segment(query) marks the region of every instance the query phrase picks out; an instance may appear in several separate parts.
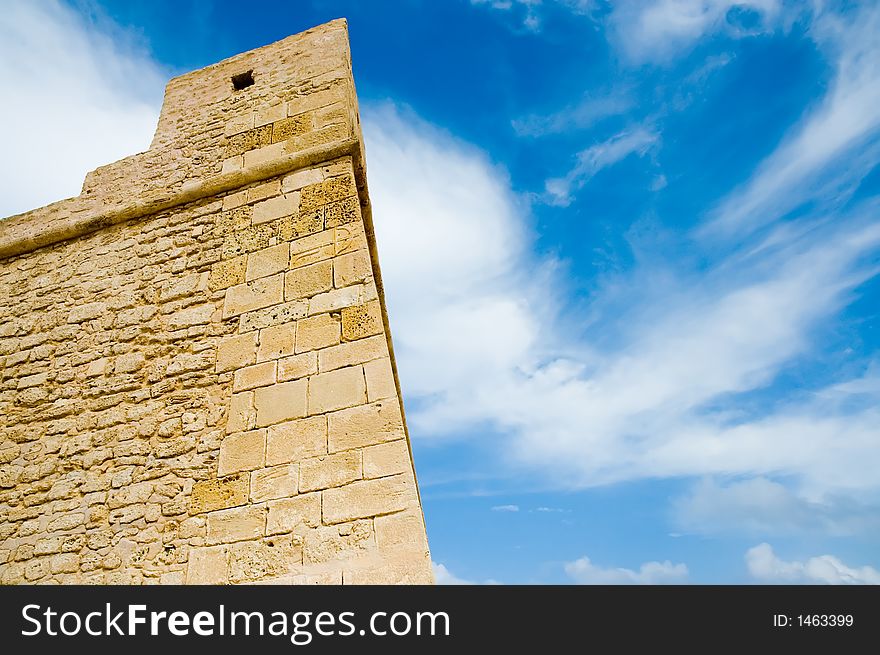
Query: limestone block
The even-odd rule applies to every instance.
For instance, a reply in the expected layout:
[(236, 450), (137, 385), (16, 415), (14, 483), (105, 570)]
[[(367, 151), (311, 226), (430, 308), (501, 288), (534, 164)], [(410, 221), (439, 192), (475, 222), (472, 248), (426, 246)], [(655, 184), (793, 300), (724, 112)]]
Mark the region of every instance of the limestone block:
[(106, 303), (100, 302), (81, 304), (73, 308), (68, 315), (67, 322), (73, 324), (78, 324), (90, 320), (96, 319), (106, 315), (108, 308)]
[(329, 259), (333, 257), (336, 251), (335, 237), (337, 233), (333, 230), (322, 230), (322, 231), (295, 239), (290, 244), (290, 262), (289, 267), (293, 269)]
[(286, 103), (277, 103), (275, 104), (261, 107), (254, 113), (254, 127), (259, 127), (270, 124), (285, 118), (287, 114)]
[(366, 385), (362, 366), (353, 366), (319, 374), (308, 378), (309, 383), (308, 394), (308, 414), (318, 414), (366, 403)]
[(245, 472), (216, 479), (199, 481), (194, 483), (190, 497), (190, 513), (195, 514), (213, 511), (220, 509), (226, 509), (247, 503), (249, 493), (248, 476)]
[(302, 211), (313, 209), (350, 196), (356, 196), (357, 192), (353, 176), (349, 175), (343, 175), (326, 179), (321, 182), (302, 187), (301, 205)]
[(360, 520), (352, 523), (320, 527), (309, 531), (305, 534), (304, 553), (304, 564), (319, 564), (362, 557), (376, 551), (376, 544), (372, 522), (365, 520)]
[(300, 475), (299, 488), (300, 492), (314, 491), (342, 485), (363, 478), (362, 472), (361, 451), (353, 450), (302, 460), (300, 464)]
[(256, 410), (256, 426), (262, 427), (305, 416), (307, 407), (307, 392), (308, 386), (307, 379), (281, 383), (258, 389), (254, 391), (254, 403)]
[(199, 325), (205, 325), (210, 322), (215, 312), (215, 306), (208, 304), (189, 307), (174, 313), (167, 317), (167, 324), (169, 328), (173, 330), (193, 327)]
[(393, 441), (375, 445), (363, 449), (363, 477), (368, 479), (382, 477), (411, 471), (411, 459), (406, 439), (400, 439)]
[(254, 404), (254, 392), (248, 391), (233, 394), (230, 403), (229, 414), (226, 429), (227, 434), (249, 430), (255, 427), (256, 419), (256, 410)]
[(212, 545), (256, 538), (263, 536), (265, 531), (267, 514), (266, 507), (262, 505), (248, 505), (246, 506), (212, 512), (207, 515), (207, 544)]
[(256, 149), (248, 151), (243, 154), (243, 167), (246, 168), (261, 164), (281, 157), (285, 154), (285, 149), (283, 144), (272, 144)]
[(367, 446), (405, 438), (399, 404), (396, 399), (389, 399), (367, 405), (350, 408), (328, 414), (328, 451), (334, 452)]
[(275, 122), (273, 126), (272, 140), (276, 143), (285, 141), (295, 136), (300, 136), (307, 133), (313, 129), (313, 114), (309, 113), (303, 113)]
[(352, 285), (363, 281), (372, 276), (372, 270), (368, 251), (364, 250), (360, 250), (336, 257), (333, 261), (334, 285), (336, 288), (340, 288)]
[(287, 269), (289, 257), (289, 246), (286, 242), (264, 249), (255, 251), (247, 255), (246, 281), (250, 281), (279, 273)]
[(430, 564), (430, 558), (427, 553), (419, 554), (405, 553), (386, 559), (379, 565), (364, 567), (348, 566), (344, 569), (343, 576), (344, 584), (359, 585), (425, 585), (434, 583), (433, 575)]
[(323, 416), (315, 416), (277, 424), (268, 428), (267, 454), (266, 460), (268, 465), (299, 461), (305, 458), (326, 454), (327, 450), (327, 419)]
[(270, 385), (276, 383), (276, 373), (277, 363), (273, 361), (268, 361), (255, 365), (242, 368), (235, 371), (234, 375), (233, 392), (243, 391)]
[(383, 329), (381, 311), (378, 301), (373, 301), (360, 305), (342, 308), (342, 338), (346, 341), (350, 341), (381, 333)]
[(311, 351), (278, 360), (278, 380), (279, 382), (302, 378), (314, 374), (318, 372), (318, 353)]
[(357, 197), (355, 196), (333, 202), (325, 206), (325, 227), (332, 228), (351, 223), (359, 223), (361, 219), (360, 208)]
[(230, 473), (261, 468), (264, 464), (264, 459), (266, 443), (266, 429), (257, 429), (249, 431), (231, 434), (225, 437), (221, 444), (219, 458), (218, 475), (222, 477)]
[(293, 355), (295, 347), (295, 332), (296, 324), (294, 322), (266, 328), (259, 331), (259, 347), (257, 355), (257, 361), (261, 362), (287, 356)]
[(299, 353), (331, 346), (340, 343), (341, 327), (340, 321), (329, 313), (325, 313), (305, 318), (297, 322), (296, 352)]
[(229, 581), (233, 583), (251, 582), (297, 572), (302, 565), (303, 551), (301, 538), (292, 535), (283, 537), (273, 537), (261, 540), (236, 543), (229, 546)]
[(268, 502), (268, 517), (266, 525), (266, 535), (273, 535), (287, 533), (304, 528), (314, 528), (321, 524), (321, 492), (316, 492)]
[(323, 180), (323, 174), (320, 168), (308, 168), (296, 171), (284, 177), (282, 181), (282, 191), (288, 192), (302, 189), (305, 186), (322, 182)]
[(208, 284), (209, 290), (218, 290), (241, 284), (245, 282), (247, 258), (244, 254), (230, 259), (224, 260), (212, 265)]
[(322, 292), (327, 291), (333, 287), (332, 262), (326, 261), (301, 267), (288, 272), (285, 276), (285, 300), (290, 300), (308, 298)]
[[(368, 362), (382, 358), (387, 358), (387, 343), (384, 335), (378, 335), (368, 338), (344, 343), (317, 351), (319, 371), (324, 372), (347, 366)], [(370, 378), (368, 374), (367, 379), (368, 392), (370, 387)]]
[(215, 371), (220, 372), (238, 369), (255, 363), (257, 354), (258, 332), (251, 332), (246, 334), (229, 337), (222, 341), (217, 350)]
[(247, 202), (252, 203), (260, 201), (281, 194), (281, 181), (276, 179), (271, 181), (252, 187), (246, 191), (246, 196)]
[(295, 496), (298, 492), (298, 486), (299, 468), (297, 464), (291, 463), (256, 470), (251, 473), (251, 484), (250, 497), (252, 502), (256, 503), (268, 500)]
[(283, 299), (284, 274), (277, 275), (263, 278), (240, 285), (234, 286), (227, 289), (224, 304), (223, 317), (227, 318), (258, 309), (281, 303)]
[(247, 151), (267, 145), (271, 144), (271, 125), (264, 125), (228, 137), (225, 153), (226, 158), (245, 153)]
[(241, 333), (289, 322), (306, 316), (308, 312), (308, 301), (292, 301), (243, 314), (240, 318), (239, 329)]
[(364, 302), (364, 285), (359, 284), (348, 287), (333, 290), (313, 296), (309, 302), (309, 314), (316, 314), (337, 311), (347, 307), (358, 305)]
[(416, 498), (414, 489), (404, 474), (390, 477), (354, 482), (345, 486), (328, 489), (322, 492), (323, 500), (322, 514), (324, 524), (331, 524), (400, 511), (416, 504)]
[(253, 209), (252, 221), (255, 225), (291, 215), (297, 214), (299, 207), (300, 194), (293, 193), (279, 196), (254, 204)]
[(298, 214), (278, 220), (278, 236), (284, 240), (289, 241), (309, 235), (321, 232), (324, 228), (324, 213), (323, 208), (315, 210), (301, 211)]
[(365, 363), (364, 367), (367, 389), (368, 401), (371, 402), (387, 398), (392, 398), (397, 395), (397, 391), (393, 375), (393, 371), (390, 359), (386, 357)]
[(190, 550), (186, 573), (186, 584), (213, 585), (226, 584), (228, 580), (227, 559), (227, 546), (210, 546), (212, 547), (195, 548)]

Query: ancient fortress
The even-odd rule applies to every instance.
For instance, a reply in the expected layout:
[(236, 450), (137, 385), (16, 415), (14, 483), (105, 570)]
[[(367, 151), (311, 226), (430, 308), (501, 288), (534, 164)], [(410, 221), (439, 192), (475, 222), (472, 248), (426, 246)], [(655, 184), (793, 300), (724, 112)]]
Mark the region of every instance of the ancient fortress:
[(169, 81), (151, 149), (90, 172), (79, 196), (0, 221), (0, 583), (431, 583), (432, 573), (386, 313), (366, 183), (365, 161), (345, 23), (339, 20)]

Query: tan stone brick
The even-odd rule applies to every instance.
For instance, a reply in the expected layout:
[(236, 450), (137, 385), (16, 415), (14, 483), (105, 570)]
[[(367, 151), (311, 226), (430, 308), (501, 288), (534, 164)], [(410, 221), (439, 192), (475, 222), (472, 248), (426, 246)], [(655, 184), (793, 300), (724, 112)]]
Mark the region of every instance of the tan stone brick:
[(364, 367), (367, 389), (368, 401), (372, 402), (383, 399), (396, 397), (397, 391), (395, 383), (390, 359), (386, 357), (365, 363)]
[(247, 168), (251, 167), (280, 158), (285, 155), (285, 150), (283, 144), (271, 144), (260, 148), (248, 151), (243, 154), (243, 167)]
[(333, 228), (335, 252), (336, 256), (367, 249), (368, 247), (365, 233), (362, 225), (358, 222), (338, 226)]
[(286, 103), (278, 103), (276, 104), (261, 107), (254, 113), (254, 127), (260, 127), (284, 119), (287, 114), (287, 108)]
[(159, 292), (159, 302), (166, 302), (185, 297), (194, 295), (200, 286), (201, 279), (201, 275), (196, 274), (180, 277), (174, 277), (162, 283)]
[[(369, 362), (383, 357), (387, 358), (387, 345), (384, 335), (378, 335), (364, 339), (344, 343), (318, 351), (318, 367), (320, 371), (324, 372), (347, 366)], [(368, 392), (370, 387), (370, 378), (367, 377)]]
[(303, 319), (297, 322), (297, 331), (296, 352), (299, 353), (331, 346), (340, 343), (341, 326), (340, 321), (329, 313), (325, 313)]
[(241, 202), (229, 200), (230, 209), (225, 207), (215, 220), (214, 233), (220, 235), (228, 235), (240, 231), (245, 230), (251, 226), (251, 217), (252, 207), (243, 205), (246, 200), (246, 196), (241, 198)]
[(305, 210), (316, 208), (335, 201), (351, 196), (356, 196), (357, 192), (353, 177), (349, 175), (328, 178), (319, 183), (309, 185), (302, 188), (301, 207)]
[(359, 284), (318, 294), (312, 297), (309, 302), (309, 315), (337, 311), (347, 307), (358, 305), (363, 303), (365, 299), (364, 294), (364, 285)]
[(257, 332), (229, 337), (221, 342), (217, 349), (215, 372), (222, 372), (237, 369), (255, 363), (257, 352)]
[(247, 202), (253, 203), (281, 194), (281, 181), (276, 179), (250, 188), (246, 192), (247, 198)]
[(224, 304), (223, 317), (227, 318), (258, 309), (281, 303), (283, 299), (283, 273), (274, 276), (263, 278), (227, 289)]
[(254, 120), (254, 114), (249, 112), (244, 114), (232, 116), (232, 117), (228, 119), (224, 127), (224, 136), (229, 137), (234, 135), (251, 129), (255, 127)]
[(240, 319), (238, 330), (242, 333), (290, 322), (290, 321), (307, 316), (308, 305), (307, 301), (291, 301), (266, 308), (243, 314)]
[(295, 420), (268, 427), (267, 456), (267, 464), (272, 465), (298, 461), (308, 457), (322, 455), (327, 453), (327, 419), (323, 415)]
[(227, 433), (239, 432), (249, 430), (255, 427), (256, 417), (256, 411), (254, 405), (254, 396), (252, 391), (233, 394), (230, 403), (229, 414), (226, 429)]
[(362, 305), (342, 308), (342, 338), (346, 341), (350, 341), (381, 333), (383, 329), (381, 311), (378, 301), (372, 301)]
[(284, 177), (282, 181), (282, 191), (287, 192), (301, 189), (305, 186), (312, 184), (323, 182), (323, 174), (320, 168), (309, 168), (296, 171)]
[(362, 366), (354, 366), (319, 374), (308, 378), (309, 385), (308, 394), (308, 411), (309, 415), (323, 413), (365, 403), (366, 399), (366, 387)]
[(268, 518), (266, 526), (266, 535), (272, 535), (286, 533), (305, 527), (314, 528), (321, 524), (321, 492), (298, 495), (293, 498), (277, 500), (268, 502)]
[(324, 212), (322, 208), (317, 210), (301, 211), (298, 214), (278, 220), (278, 235), (282, 240), (291, 241), (309, 235), (319, 233), (324, 229)]
[(287, 273), (285, 277), (285, 299), (290, 300), (307, 298), (328, 290), (333, 287), (332, 266), (331, 261), (325, 261), (298, 268)]
[(291, 137), (303, 135), (313, 129), (313, 114), (300, 114), (295, 116), (274, 122), (272, 136), (273, 142), (281, 142), (291, 138)]
[[(360, 223), (361, 218), (359, 202), (357, 197), (353, 196), (332, 202), (325, 206), (325, 227), (332, 228), (351, 223)], [(247, 154), (244, 161), (247, 162)]]
[(247, 503), (249, 491), (247, 474), (235, 474), (223, 478), (199, 481), (195, 482), (190, 496), (190, 513), (195, 514), (234, 507)]
[(299, 194), (293, 193), (279, 196), (257, 203), (253, 207), (253, 211), (252, 220), (255, 225), (287, 216), (297, 214), (299, 207)]
[(207, 536), (206, 540), (209, 545), (239, 541), (261, 537), (265, 534), (267, 512), (266, 507), (261, 505), (248, 505), (246, 506), (212, 512), (207, 515)]
[(257, 355), (257, 361), (259, 362), (276, 359), (294, 354), (296, 323), (291, 322), (286, 324), (265, 328), (259, 331), (259, 349)]
[(363, 478), (377, 478), (411, 471), (412, 467), (409, 450), (405, 438), (393, 441), (375, 445), (363, 449)]
[(241, 368), (235, 371), (234, 376), (233, 391), (235, 392), (248, 390), (273, 384), (276, 382), (276, 370), (277, 364), (273, 361), (269, 361), (251, 366)]
[(292, 269), (330, 259), (335, 255), (335, 230), (322, 230), (322, 231), (298, 238), (290, 242), (290, 262), (289, 267)]
[(227, 137), (227, 142), (225, 150), (225, 157), (231, 157), (271, 143), (271, 125), (264, 125), (260, 127), (235, 134)]
[(241, 284), (245, 282), (245, 278), (247, 259), (245, 254), (231, 259), (224, 260), (212, 265), (209, 280), (209, 290), (218, 290)]
[(220, 249), (221, 259), (228, 259), (268, 247), (273, 244), (278, 237), (278, 226), (274, 223), (265, 223), (250, 226), (229, 234), (225, 237)]
[(251, 501), (256, 503), (272, 499), (285, 498), (297, 495), (298, 491), (298, 465), (294, 463), (256, 470), (251, 473), (251, 488), (250, 495)]
[(376, 517), (374, 521), (377, 544), (380, 550), (387, 551), (404, 548), (416, 551), (428, 551), (425, 535), (425, 527), (421, 512), (416, 508), (397, 513)]
[(352, 449), (405, 438), (404, 430), (399, 405), (396, 399), (389, 399), (328, 414), (328, 446), (329, 452)]
[(221, 477), (233, 473), (246, 470), (251, 470), (263, 467), (265, 462), (266, 436), (266, 429), (257, 429), (250, 431), (230, 434), (223, 439), (220, 446), (218, 473)]
[(256, 426), (262, 427), (305, 416), (307, 403), (307, 379), (281, 383), (255, 390), (254, 402), (256, 409)]
[(322, 490), (322, 516), (324, 524), (331, 524), (400, 511), (417, 504), (414, 489), (405, 475), (399, 475), (379, 479), (354, 482), (345, 486)]
[(424, 585), (435, 584), (431, 566), (430, 558), (427, 552), (419, 553), (409, 552), (405, 554), (397, 554), (392, 558), (386, 559), (380, 564), (366, 567), (346, 566), (343, 572), (344, 585)]
[(278, 380), (279, 382), (302, 378), (314, 374), (318, 372), (318, 355), (314, 351), (303, 353), (278, 360)]
[(342, 485), (362, 478), (362, 470), (361, 453), (358, 449), (320, 457), (305, 459), (300, 462), (300, 479), (299, 488), (300, 492), (314, 491)]
[(236, 543), (229, 546), (229, 579), (231, 583), (253, 582), (262, 581), (280, 576), (287, 576), (300, 570), (302, 563), (303, 547), (301, 538), (295, 535), (283, 537), (274, 537), (257, 541), (248, 541)]
[[(222, 200), (222, 209), (225, 211), (241, 207), (247, 203), (247, 190), (243, 190), (234, 193), (230, 193), (224, 196)], [(244, 225), (250, 224), (250, 216), (248, 215)]]
[(340, 288), (352, 285), (363, 281), (372, 276), (372, 270), (368, 251), (361, 250), (336, 257), (333, 261), (334, 285), (336, 288)]
[(289, 258), (289, 246), (286, 242), (274, 246), (249, 253), (247, 257), (246, 280), (249, 281), (283, 272), (287, 267)]
[(228, 579), (227, 564), (227, 546), (213, 546), (212, 547), (194, 548), (190, 550), (186, 573), (186, 584), (205, 585), (211, 585), (226, 584)]
[(304, 553), (304, 563), (318, 565), (341, 560), (349, 561), (364, 557), (374, 553), (377, 549), (372, 522), (367, 519), (350, 523), (331, 526), (325, 526), (309, 531), (305, 534)]
[(168, 328), (173, 330), (193, 327), (199, 325), (205, 325), (212, 321), (215, 311), (215, 307), (211, 304), (192, 306), (169, 315), (166, 320)]

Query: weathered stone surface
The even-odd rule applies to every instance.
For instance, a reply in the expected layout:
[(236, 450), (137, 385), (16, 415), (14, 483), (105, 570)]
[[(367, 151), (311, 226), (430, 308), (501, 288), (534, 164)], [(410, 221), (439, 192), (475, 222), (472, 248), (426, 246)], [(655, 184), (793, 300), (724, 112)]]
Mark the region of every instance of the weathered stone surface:
[[(336, 584), (356, 582), (430, 581), (430, 562), (382, 315), (383, 299), (373, 278), (375, 245), (369, 218), (359, 129), (344, 22), (335, 22), (171, 81), (151, 149), (89, 172), (80, 196), (0, 221), (0, 506), (0, 583), (179, 584)], [(255, 83), (245, 91), (234, 90), (231, 77), (252, 69)]]

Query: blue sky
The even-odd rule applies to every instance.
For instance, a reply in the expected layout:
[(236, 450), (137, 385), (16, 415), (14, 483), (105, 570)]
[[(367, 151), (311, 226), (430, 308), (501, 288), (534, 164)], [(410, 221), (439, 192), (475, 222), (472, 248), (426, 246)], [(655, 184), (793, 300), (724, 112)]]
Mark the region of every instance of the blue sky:
[(880, 283), (880, 8), (876, 2), (752, 0), (474, 0), (355, 2), (12, 2), (0, 18), (0, 64), (6, 93), (0, 118), (9, 127), (0, 214), (14, 213), (77, 193), (86, 170), (147, 148), (167, 79), (343, 15), (348, 19), (366, 141), (368, 172), (390, 315), (432, 552), (439, 580), (514, 583), (728, 583), (763, 582), (880, 583)]

